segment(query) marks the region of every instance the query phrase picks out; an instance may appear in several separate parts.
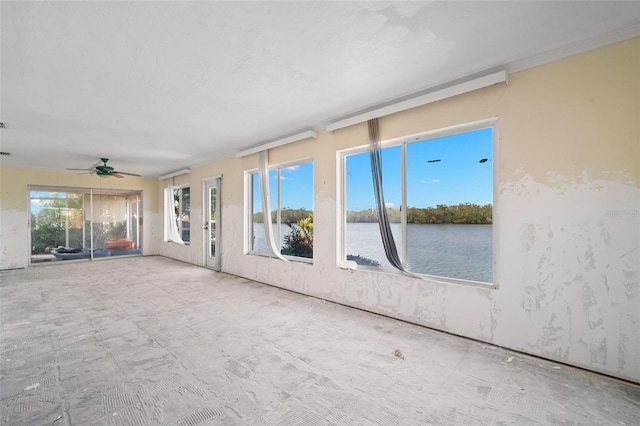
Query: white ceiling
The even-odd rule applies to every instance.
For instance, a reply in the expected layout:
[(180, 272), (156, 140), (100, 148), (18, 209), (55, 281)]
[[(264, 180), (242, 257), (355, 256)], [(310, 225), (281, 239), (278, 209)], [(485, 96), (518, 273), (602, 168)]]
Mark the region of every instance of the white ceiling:
[(12, 154), (0, 157), (1, 166), (56, 169), (89, 167), (104, 155), (116, 169), (154, 177), (173, 170), (234, 156), (236, 152), (309, 128), (321, 129), (328, 121), (455, 79), (503, 67), (520, 68), (570, 47), (588, 49), (595, 40), (621, 39), (640, 34), (640, 2), (540, 2), (466, 2), (454, 1), (382, 2), (329, 1), (264, 2), (133, 2), (1, 1), (1, 123), (1, 150)]

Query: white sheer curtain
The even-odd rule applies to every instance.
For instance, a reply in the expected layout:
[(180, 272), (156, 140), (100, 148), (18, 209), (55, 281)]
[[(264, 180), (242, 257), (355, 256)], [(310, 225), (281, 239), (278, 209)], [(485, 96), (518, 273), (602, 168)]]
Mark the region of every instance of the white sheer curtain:
[(259, 169), (259, 181), (263, 214), (263, 222), (265, 229), (265, 236), (267, 245), (271, 253), (276, 257), (285, 261), (289, 259), (284, 258), (275, 242), (271, 219), (271, 215), (269, 183), (268, 156), (267, 150), (263, 150), (258, 153)]
[(110, 222), (125, 222), (127, 217), (126, 204), (126, 198), (122, 196), (106, 195), (93, 195), (94, 209), (93, 216), (88, 208), (84, 213), (85, 220), (89, 221), (90, 220), (97, 223)]
[(166, 239), (173, 242), (184, 245), (185, 244), (180, 235), (175, 214), (175, 209), (173, 191), (173, 177), (169, 177), (167, 183), (167, 188), (165, 188), (165, 219)]

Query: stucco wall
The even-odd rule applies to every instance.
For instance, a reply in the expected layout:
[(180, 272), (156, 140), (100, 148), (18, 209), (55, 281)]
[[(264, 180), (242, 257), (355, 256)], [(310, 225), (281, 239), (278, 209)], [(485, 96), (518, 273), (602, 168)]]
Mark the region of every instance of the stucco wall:
[[(364, 123), (330, 133), (320, 132), (317, 138), (270, 150), (270, 164), (312, 157), (314, 162), (314, 264), (283, 261), (245, 254), (246, 225), (244, 171), (257, 168), (256, 156), (222, 161), (193, 169), (193, 173), (178, 178), (176, 184), (190, 182), (192, 189), (192, 246), (161, 243), (160, 254), (203, 265), (201, 224), (202, 196), (198, 196), (203, 178), (223, 174), (222, 243), (222, 269), (227, 272), (307, 294), (631, 380), (640, 381), (640, 312), (639, 257), (640, 225), (638, 214), (640, 201), (639, 60), (640, 42), (635, 39), (512, 75), (508, 86), (503, 84), (382, 118), (379, 125), (384, 140), (498, 116), (498, 140), (494, 159), (496, 178), (496, 290), (407, 278), (396, 274), (348, 270), (337, 268), (340, 207), (336, 201), (338, 188), (336, 151), (365, 144), (368, 132)], [(525, 310), (524, 295), (532, 295), (537, 303), (534, 310)]]
[(30, 252), (29, 247), (29, 185), (58, 186), (98, 189), (102, 188), (136, 190), (142, 190), (142, 250), (145, 255), (156, 254), (159, 238), (156, 234), (163, 229), (156, 224), (160, 215), (158, 211), (157, 189), (158, 181), (136, 178), (115, 179), (115, 178), (104, 179), (97, 176), (79, 175), (74, 172), (62, 172), (39, 170), (8, 168), (0, 168), (0, 269), (10, 269), (27, 267), (29, 263)]

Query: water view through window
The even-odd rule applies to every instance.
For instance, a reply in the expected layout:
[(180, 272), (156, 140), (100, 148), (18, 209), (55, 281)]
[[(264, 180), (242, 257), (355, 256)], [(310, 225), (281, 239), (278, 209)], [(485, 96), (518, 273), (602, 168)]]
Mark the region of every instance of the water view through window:
[[(271, 219), (275, 243), (279, 246), (282, 255), (304, 258), (313, 258), (313, 162), (300, 162), (282, 165), (269, 171)], [(250, 250), (254, 253), (269, 253), (264, 227), (264, 220), (258, 173), (251, 173), (250, 177), (251, 185), (251, 199), (252, 225), (250, 235)]]
[[(488, 283), (493, 282), (493, 161), (493, 127), (484, 128), (428, 139), (410, 141), (382, 149), (382, 168), (385, 203), (397, 249), (406, 268), (414, 273)], [(346, 213), (345, 257), (363, 266), (392, 269), (385, 256), (378, 225), (372, 184), (369, 152), (365, 150), (344, 156), (345, 166)]]

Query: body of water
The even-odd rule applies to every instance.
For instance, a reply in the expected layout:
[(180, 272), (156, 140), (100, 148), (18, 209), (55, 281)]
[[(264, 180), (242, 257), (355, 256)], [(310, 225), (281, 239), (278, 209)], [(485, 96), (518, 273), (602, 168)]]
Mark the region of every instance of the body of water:
[[(268, 253), (269, 251), (266, 241), (264, 224), (255, 222), (253, 224), (253, 244), (252, 251)], [(280, 248), (284, 243), (284, 236), (288, 235), (291, 231), (291, 226), (284, 224), (281, 227), (281, 231)], [(277, 229), (277, 225), (274, 224), (272, 225), (273, 233), (277, 245), (278, 238)]]
[[(433, 225), (409, 224), (407, 229), (408, 269), (413, 272), (435, 276), (448, 277), (489, 283), (493, 283), (493, 266), (492, 225)], [(382, 268), (393, 269), (386, 259), (377, 223), (347, 223), (347, 254), (356, 255), (375, 260), (380, 263)], [(263, 223), (254, 223), (254, 241), (253, 250), (264, 252), (268, 251), (264, 235)], [(397, 223), (391, 225), (395, 240), (401, 254), (401, 226)], [(281, 226), (282, 235), (289, 234), (290, 228), (286, 225)]]
[[(493, 279), (492, 225), (437, 225), (407, 224), (407, 252), (408, 269), (415, 273), (492, 283)], [(377, 223), (347, 223), (347, 255), (358, 255), (378, 261), (383, 268), (393, 269), (386, 259)], [(401, 224), (390, 224), (399, 253), (401, 253)]]

